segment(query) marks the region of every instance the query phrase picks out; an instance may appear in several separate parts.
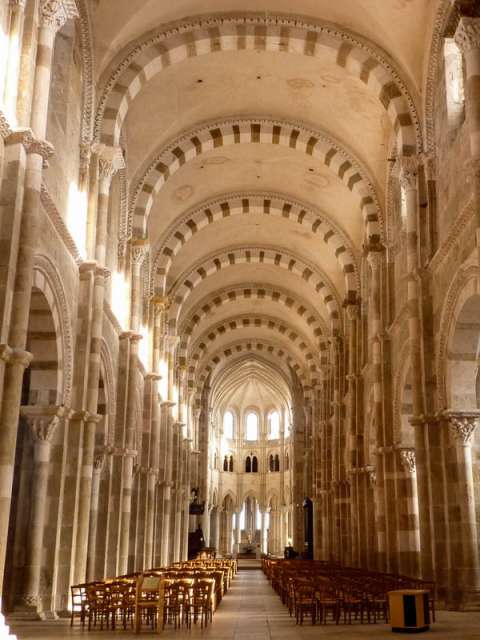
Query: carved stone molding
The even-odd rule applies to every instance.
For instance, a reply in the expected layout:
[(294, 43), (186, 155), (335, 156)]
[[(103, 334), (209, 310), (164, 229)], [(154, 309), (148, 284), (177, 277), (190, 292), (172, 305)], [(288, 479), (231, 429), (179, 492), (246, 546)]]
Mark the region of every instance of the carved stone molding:
[(445, 411), (444, 415), (448, 422), (450, 434), (455, 441), (464, 446), (467, 446), (471, 444), (475, 429), (480, 419), (480, 411), (471, 412), (465, 411)]
[(468, 17), (462, 16), (459, 21), (454, 38), (457, 45), (462, 51), (464, 54), (474, 49), (480, 49), (480, 18)]
[(416, 461), (415, 450), (412, 448), (403, 448), (399, 450), (399, 452), (401, 461), (404, 468), (410, 473), (414, 473), (416, 469)]
[(373, 467), (366, 467), (365, 470), (366, 475), (368, 483), (371, 488), (373, 488), (376, 486), (377, 478), (376, 473), (376, 469)]

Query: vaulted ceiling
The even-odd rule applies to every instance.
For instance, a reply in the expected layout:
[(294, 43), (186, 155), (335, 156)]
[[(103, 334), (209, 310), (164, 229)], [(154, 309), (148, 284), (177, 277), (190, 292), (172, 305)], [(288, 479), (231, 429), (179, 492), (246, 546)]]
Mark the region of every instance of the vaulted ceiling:
[[(292, 369), (307, 386), (318, 382), (331, 335), (342, 331), (342, 302), (356, 298), (360, 280), (359, 264), (363, 245), (382, 239), (388, 160), (393, 148), (408, 155), (420, 151), (419, 131), (425, 63), (438, 0), (245, 0), (117, 0), (92, 2), (100, 105), (96, 134), (104, 143), (125, 146), (129, 184), (129, 204), (133, 235), (149, 237), (156, 292), (171, 297), (170, 330), (181, 337), (180, 356), (188, 368), (191, 385), (252, 368), (252, 362), (261, 363), (268, 379), (277, 374), (279, 389)], [(229, 396), (226, 387), (219, 396)]]

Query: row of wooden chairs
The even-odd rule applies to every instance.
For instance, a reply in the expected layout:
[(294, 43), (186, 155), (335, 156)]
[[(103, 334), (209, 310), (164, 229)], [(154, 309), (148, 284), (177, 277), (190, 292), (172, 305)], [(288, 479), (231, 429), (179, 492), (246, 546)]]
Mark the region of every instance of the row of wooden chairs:
[(202, 628), (212, 621), (214, 612), (228, 588), (237, 570), (236, 561), (207, 559), (197, 560), (125, 575), (112, 579), (71, 586), (72, 603), (71, 626), (75, 618), (79, 618), (82, 627), (108, 629), (134, 627), (138, 633), (144, 624), (153, 629), (170, 624), (176, 629), (183, 625), (189, 628), (199, 622)]
[(429, 605), (433, 620), (435, 620), (435, 583), (404, 576), (364, 570), (357, 568), (343, 567), (339, 564), (320, 561), (284, 560), (265, 558), (262, 561), (262, 568), (284, 604), (288, 607), (290, 615), (295, 615), (297, 624), (303, 624), (304, 618), (309, 617), (314, 625), (317, 621), (324, 624), (330, 619), (338, 625), (340, 621), (350, 624), (354, 621), (375, 623), (379, 620), (389, 622), (388, 592), (397, 589), (425, 589), (429, 591)]

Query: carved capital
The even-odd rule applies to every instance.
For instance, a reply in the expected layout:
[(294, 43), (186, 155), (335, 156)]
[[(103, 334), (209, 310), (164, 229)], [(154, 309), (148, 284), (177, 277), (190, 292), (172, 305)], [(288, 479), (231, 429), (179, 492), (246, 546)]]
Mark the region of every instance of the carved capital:
[(122, 261), (125, 259), (127, 252), (128, 239), (126, 238), (120, 237), (118, 240), (117, 251), (117, 255), (118, 261)]
[(21, 415), (26, 419), (30, 427), (34, 442), (51, 442), (61, 417), (65, 414), (65, 406), (34, 406), (21, 406)]
[(421, 158), (418, 156), (400, 156), (396, 159), (392, 174), (397, 177), (398, 177), (401, 187), (406, 190), (410, 190), (417, 189), (417, 184), (418, 170), (421, 163)]
[(476, 427), (480, 418), (480, 412), (447, 411), (443, 414), (448, 421), (449, 431), (453, 439), (458, 443), (462, 445), (467, 446), (471, 444), (472, 438)]
[(402, 464), (406, 471), (410, 473), (414, 473), (416, 469), (416, 459), (415, 452), (413, 448), (403, 448), (399, 450), (400, 457)]
[(110, 181), (115, 173), (121, 169), (125, 168), (125, 163), (122, 151), (120, 147), (112, 147), (104, 146), (98, 150), (99, 158), (99, 172), (100, 178), (105, 180)]
[(170, 306), (170, 299), (166, 296), (162, 296), (158, 295), (151, 298), (151, 302), (155, 313), (161, 313), (167, 310)]
[(454, 37), (456, 44), (464, 54), (474, 49), (480, 49), (480, 18), (461, 16)]
[(102, 471), (105, 461), (105, 454), (102, 453), (95, 456), (94, 461), (93, 467), (95, 472), (99, 473)]
[(360, 310), (360, 306), (358, 301), (349, 301), (345, 304), (345, 308), (346, 314), (350, 321), (354, 321), (358, 319)]
[(149, 250), (149, 246), (147, 240), (143, 239), (132, 239), (130, 242), (130, 247), (132, 263), (137, 266), (141, 266), (147, 255)]
[(372, 488), (376, 486), (377, 477), (376, 476), (376, 469), (373, 467), (366, 467), (365, 470), (366, 475), (369, 486)]
[(366, 258), (369, 265), (374, 273), (378, 273), (381, 267), (383, 259), (383, 246), (379, 245), (365, 245), (364, 250), (366, 254)]
[(41, 0), (39, 11), (40, 22), (40, 26), (51, 30), (55, 32), (62, 28), (68, 19), (79, 17), (75, 2), (74, 0)]

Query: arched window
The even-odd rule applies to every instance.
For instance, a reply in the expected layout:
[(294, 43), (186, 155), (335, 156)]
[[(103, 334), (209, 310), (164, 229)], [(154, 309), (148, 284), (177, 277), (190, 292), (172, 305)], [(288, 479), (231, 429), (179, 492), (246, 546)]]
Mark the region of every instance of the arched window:
[(234, 432), (234, 417), (232, 411), (229, 410), (225, 412), (223, 419), (223, 435), (227, 438), (232, 439)]
[(253, 456), (252, 461), (252, 472), (258, 472), (258, 461), (256, 456)]
[(277, 472), (281, 471), (280, 470), (280, 462), (279, 455), (277, 454), (275, 455), (274, 466), (274, 470)]
[(288, 453), (286, 453), (285, 458), (285, 470), (289, 470), (289, 457)]
[(223, 471), (228, 471), (228, 457), (225, 455), (223, 463)]
[(268, 437), (271, 439), (278, 439), (280, 436), (280, 414), (276, 411), (271, 411), (268, 416)]
[(246, 440), (258, 440), (258, 415), (252, 411), (247, 414), (246, 419)]
[(274, 471), (274, 459), (273, 455), (270, 455), (269, 458), (269, 471), (272, 472)]
[(233, 456), (231, 455), (229, 459), (229, 472), (233, 472), (234, 468), (233, 463)]
[(251, 460), (250, 456), (247, 456), (245, 464), (245, 471), (246, 473), (250, 473), (252, 470)]

